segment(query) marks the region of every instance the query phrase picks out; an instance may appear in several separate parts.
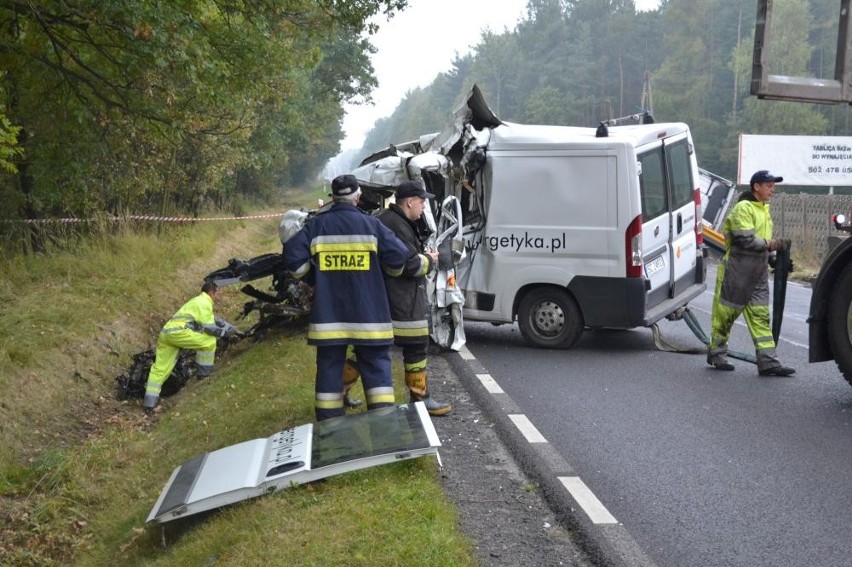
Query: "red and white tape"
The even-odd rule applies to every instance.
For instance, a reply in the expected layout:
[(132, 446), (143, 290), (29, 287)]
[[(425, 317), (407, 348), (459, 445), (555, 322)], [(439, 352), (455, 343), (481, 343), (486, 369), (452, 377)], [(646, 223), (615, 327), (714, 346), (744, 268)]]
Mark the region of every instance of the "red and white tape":
[(11, 223), (39, 224), (58, 223), (70, 223), (93, 222), (99, 220), (118, 221), (137, 220), (167, 222), (188, 222), (211, 221), (234, 221), (282, 217), (283, 213), (274, 213), (254, 215), (227, 217), (170, 217), (143, 215), (114, 216), (95, 219), (71, 218), (41, 219), (0, 219), (0, 222)]

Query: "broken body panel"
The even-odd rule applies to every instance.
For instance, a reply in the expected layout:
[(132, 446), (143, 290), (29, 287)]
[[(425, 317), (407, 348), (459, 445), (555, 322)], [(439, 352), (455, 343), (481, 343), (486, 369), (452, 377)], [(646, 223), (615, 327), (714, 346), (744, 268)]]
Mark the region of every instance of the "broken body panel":
[(211, 510), (293, 486), (348, 472), (427, 455), (438, 456), (439, 438), (422, 401), (412, 404), (375, 410), (299, 426), (278, 432), (270, 437), (251, 440), (200, 455), (176, 467), (147, 518), (147, 522), (162, 523)]

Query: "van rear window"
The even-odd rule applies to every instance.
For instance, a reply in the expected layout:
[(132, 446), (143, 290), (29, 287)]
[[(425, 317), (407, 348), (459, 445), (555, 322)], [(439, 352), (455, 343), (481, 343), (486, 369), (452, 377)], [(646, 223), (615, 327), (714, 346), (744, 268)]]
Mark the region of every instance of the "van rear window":
[(639, 156), (639, 160), (641, 164), (640, 187), (643, 223), (664, 214), (668, 210), (665, 177), (663, 162), (662, 146)]
[(667, 212), (677, 210), (693, 202), (694, 185), (688, 144), (685, 139), (668, 145), (659, 146), (638, 156), (641, 165), (640, 186), (643, 223), (656, 218)]
[(693, 203), (693, 192), (696, 186), (693, 183), (687, 141), (682, 140), (666, 147), (667, 166), (670, 176), (670, 182), (673, 205), (672, 209), (678, 209), (688, 204)]

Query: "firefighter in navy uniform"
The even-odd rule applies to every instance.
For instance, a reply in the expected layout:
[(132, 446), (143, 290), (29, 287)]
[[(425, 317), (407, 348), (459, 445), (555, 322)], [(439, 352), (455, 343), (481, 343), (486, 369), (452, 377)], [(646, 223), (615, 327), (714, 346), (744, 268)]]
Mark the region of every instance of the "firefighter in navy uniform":
[(343, 370), (348, 345), (352, 345), (358, 358), (368, 410), (395, 405), (392, 381), (390, 347), (393, 342), (393, 331), (383, 272), (393, 277), (402, 273), (408, 254), (405, 245), (383, 224), (357, 207), (362, 192), (353, 175), (341, 175), (332, 181), (333, 206), (309, 220), (301, 230), (286, 243), (284, 253), (285, 265), (295, 278), (304, 279), (314, 285), (314, 299), (309, 321), (307, 341), (316, 347), (316, 365), (315, 409), (317, 421), (344, 415)]

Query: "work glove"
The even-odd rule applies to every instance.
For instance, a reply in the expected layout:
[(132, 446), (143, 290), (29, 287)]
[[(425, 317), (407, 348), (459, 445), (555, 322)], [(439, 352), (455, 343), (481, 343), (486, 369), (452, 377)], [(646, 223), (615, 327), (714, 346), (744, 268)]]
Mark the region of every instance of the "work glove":
[(221, 328), (223, 332), (223, 336), (231, 336), (235, 335), (239, 332), (235, 326), (228, 322), (223, 320), (222, 323)]
[(783, 239), (773, 239), (767, 241), (768, 249), (772, 251), (784, 250), (786, 246)]
[(211, 325), (203, 325), (204, 332), (218, 338), (225, 338), (239, 333), (239, 331), (231, 324), (223, 319), (218, 318), (214, 318), (215, 324)]

